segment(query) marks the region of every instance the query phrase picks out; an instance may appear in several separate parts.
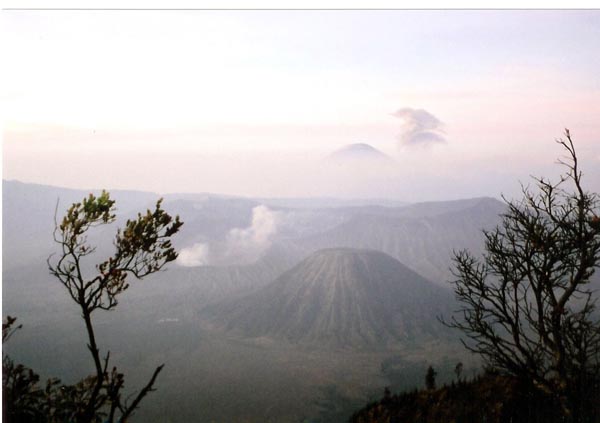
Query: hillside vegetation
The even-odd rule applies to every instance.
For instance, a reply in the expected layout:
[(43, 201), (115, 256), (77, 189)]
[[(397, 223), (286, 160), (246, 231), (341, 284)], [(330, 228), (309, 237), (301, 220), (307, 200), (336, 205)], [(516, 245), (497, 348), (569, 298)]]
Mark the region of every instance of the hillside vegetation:
[[(417, 390), (396, 395), (390, 394), (358, 411), (350, 419), (350, 423), (393, 423), (408, 422), (431, 423), (484, 423), (556, 423), (565, 421), (558, 402), (550, 395), (544, 393), (530, 384), (522, 382), (513, 377), (500, 375), (492, 372), (476, 378), (470, 382), (462, 381), (434, 390)], [(582, 399), (590, 410), (588, 422), (600, 422), (600, 389), (597, 388)]]

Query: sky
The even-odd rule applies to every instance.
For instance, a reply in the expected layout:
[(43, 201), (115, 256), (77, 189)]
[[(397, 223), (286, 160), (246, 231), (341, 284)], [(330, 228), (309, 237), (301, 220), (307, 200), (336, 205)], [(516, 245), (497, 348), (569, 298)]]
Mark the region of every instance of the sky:
[[(554, 141), (570, 128), (590, 189), (600, 190), (600, 11), (345, 10), (231, 11), (4, 11), (0, 14), (3, 43), (3, 178), (77, 188), (136, 189), (157, 192), (206, 192), (250, 196), (387, 197), (410, 201), (513, 195), (531, 174), (555, 176), (561, 169), (553, 163), (564, 153)], [(352, 143), (368, 143), (392, 158), (386, 166), (366, 161), (332, 165), (325, 159), (331, 152)]]

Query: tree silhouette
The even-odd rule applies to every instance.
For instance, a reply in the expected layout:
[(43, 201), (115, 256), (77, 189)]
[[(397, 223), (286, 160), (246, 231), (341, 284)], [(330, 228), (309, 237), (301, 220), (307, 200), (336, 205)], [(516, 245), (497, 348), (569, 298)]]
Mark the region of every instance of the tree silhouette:
[(459, 316), (452, 319), (448, 326), (460, 329), (468, 338), (463, 342), (468, 349), (482, 356), (489, 366), (517, 377), (531, 380), (537, 387), (555, 396), (559, 401), (566, 419), (575, 422), (583, 421), (582, 415), (589, 401), (589, 389), (597, 384), (600, 373), (600, 323), (596, 314), (594, 293), (590, 285), (590, 278), (598, 266), (600, 257), (600, 223), (597, 194), (586, 192), (582, 185), (582, 175), (570, 133), (566, 130), (566, 139), (557, 140), (568, 156), (558, 162), (567, 168), (557, 184), (543, 178), (536, 179), (537, 191), (524, 187), (521, 201), (507, 201), (508, 209), (499, 228), (485, 233), (485, 253), (482, 261), (466, 251), (455, 252), (454, 291), (461, 306)]
[[(45, 390), (37, 386), (39, 378), (34, 372), (21, 365), (16, 365), (7, 357), (3, 357), (3, 380), (5, 415), (9, 421), (34, 421), (59, 422), (68, 421), (80, 423), (99, 422), (126, 422), (138, 407), (143, 398), (151, 391), (163, 365), (157, 367), (147, 383), (130, 401), (122, 398), (124, 375), (109, 365), (110, 353), (101, 356), (93, 326), (92, 315), (97, 310), (112, 310), (118, 305), (118, 298), (129, 286), (129, 278), (141, 279), (162, 269), (167, 263), (177, 259), (177, 254), (169, 239), (180, 230), (182, 223), (177, 215), (174, 219), (161, 208), (162, 199), (157, 202), (155, 209), (126, 222), (124, 229), (118, 229), (113, 243), (115, 248), (114, 254), (95, 266), (95, 271), (90, 275), (85, 274), (89, 267), (86, 258), (97, 249), (88, 243), (87, 235), (92, 228), (115, 222), (114, 202), (105, 190), (99, 196), (90, 195), (81, 202), (72, 205), (54, 231), (54, 240), (60, 247), (59, 253), (48, 258), (49, 272), (60, 281), (80, 309), (88, 337), (88, 346), (96, 372), (72, 386), (61, 385), (58, 379), (49, 379)], [(14, 333), (13, 325), (16, 319), (9, 316), (3, 326), (3, 342)]]
[(153, 388), (156, 378), (162, 369), (163, 364), (156, 368), (149, 381), (129, 404), (122, 402), (121, 393), (124, 383), (124, 376), (114, 367), (109, 371), (110, 352), (101, 358), (92, 322), (92, 313), (97, 310), (111, 310), (118, 305), (117, 297), (128, 288), (128, 275), (140, 279), (162, 269), (167, 263), (176, 259), (177, 254), (171, 244), (170, 237), (178, 232), (182, 224), (178, 216), (174, 219), (161, 209), (161, 199), (157, 203), (154, 211), (148, 210), (145, 215), (139, 214), (136, 219), (127, 221), (124, 230), (119, 229), (114, 241), (115, 253), (96, 266), (96, 275), (90, 278), (84, 275), (82, 260), (95, 251), (95, 247), (88, 244), (86, 234), (90, 228), (115, 222), (114, 202), (104, 190), (98, 198), (91, 194), (80, 203), (73, 204), (68, 210), (61, 223), (55, 228), (54, 239), (62, 249), (56, 260), (48, 259), (49, 271), (64, 285), (73, 300), (80, 306), (88, 337), (88, 348), (93, 358), (96, 374), (89, 380), (90, 392), (81, 414), (77, 416), (77, 421), (90, 423), (101, 410), (106, 410), (108, 422), (114, 422), (117, 412), (121, 414), (117, 421), (125, 422), (137, 408), (140, 402)]
[(460, 382), (462, 373), (463, 371), (463, 367), (464, 367), (462, 362), (458, 362), (455, 367), (454, 370), (455, 375), (456, 373), (457, 381)]
[(434, 368), (430, 365), (427, 370), (425, 378), (425, 385), (427, 390), (435, 390), (436, 388), (436, 380), (437, 372), (433, 369)]
[[(9, 356), (3, 355), (2, 368), (3, 420), (8, 421), (30, 422), (39, 421), (43, 418), (40, 405), (44, 399), (44, 391), (38, 387), (39, 376), (31, 370), (20, 364), (15, 364)], [(3, 344), (9, 340), (17, 330), (21, 329), (22, 325), (14, 326), (17, 318), (8, 315), (2, 323), (2, 342)]]

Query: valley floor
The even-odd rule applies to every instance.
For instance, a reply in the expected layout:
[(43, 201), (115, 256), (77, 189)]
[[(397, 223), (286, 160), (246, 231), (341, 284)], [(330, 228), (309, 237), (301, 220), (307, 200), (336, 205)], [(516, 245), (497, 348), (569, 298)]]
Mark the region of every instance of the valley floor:
[[(108, 340), (114, 362), (125, 372), (129, 389), (143, 385), (155, 366), (166, 363), (156, 385), (157, 390), (145, 400), (134, 421), (149, 422), (345, 422), (353, 412), (368, 402), (380, 398), (386, 385), (396, 391), (421, 386), (427, 366), (432, 363), (439, 371), (441, 380), (452, 378), (452, 369), (459, 360), (465, 361), (463, 349), (457, 345), (433, 343), (419, 346), (398, 346), (377, 350), (334, 349), (274, 341), (266, 338), (244, 339), (217, 331), (199, 321), (151, 321), (144, 319), (145, 323), (135, 320), (116, 326), (107, 321), (99, 326), (99, 338)], [(76, 328), (39, 326), (22, 330), (7, 346), (7, 353), (41, 373), (43, 377), (62, 376), (66, 383), (91, 370)], [(51, 354), (39, 354), (39, 345), (45, 345)]]

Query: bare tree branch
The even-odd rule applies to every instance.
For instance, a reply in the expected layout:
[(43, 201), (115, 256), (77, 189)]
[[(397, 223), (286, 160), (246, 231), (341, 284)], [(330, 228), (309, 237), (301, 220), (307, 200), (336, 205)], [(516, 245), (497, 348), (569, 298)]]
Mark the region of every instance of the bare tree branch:
[[(567, 152), (567, 157), (557, 161), (567, 169), (556, 184), (542, 178), (536, 178), (537, 191), (522, 185), (522, 200), (507, 201), (507, 210), (500, 225), (494, 230), (485, 232), (485, 254), (481, 260), (464, 251), (454, 253), (454, 292), (461, 306), (458, 315), (446, 324), (462, 331), (467, 338), (462, 342), (469, 350), (481, 355), (489, 365), (519, 377), (530, 378), (541, 388), (556, 395), (564, 404), (565, 414), (576, 422), (580, 411), (576, 397), (581, 394), (584, 380), (600, 380), (600, 322), (596, 313), (595, 300), (589, 284), (590, 279), (600, 262), (600, 220), (598, 216), (599, 201), (597, 194), (586, 192), (582, 185), (582, 174), (570, 132), (566, 129), (565, 138), (557, 141)], [(571, 184), (571, 192), (566, 189), (565, 184)]]

